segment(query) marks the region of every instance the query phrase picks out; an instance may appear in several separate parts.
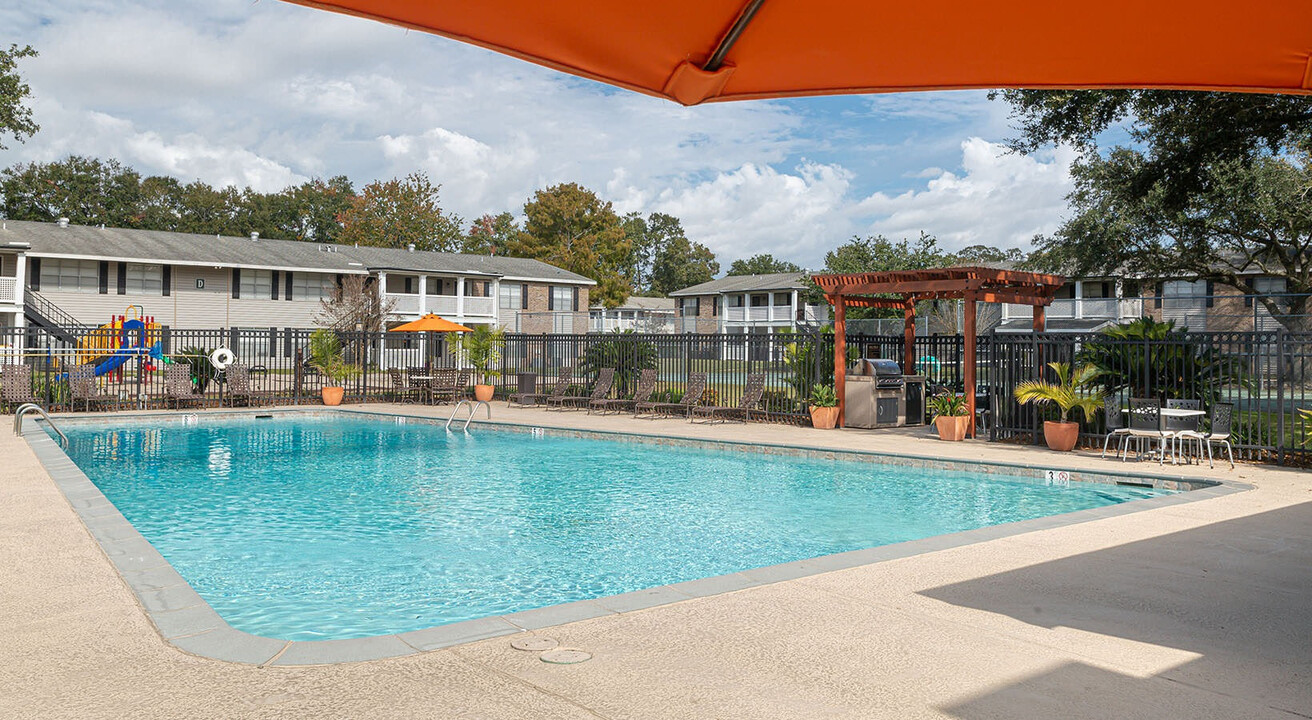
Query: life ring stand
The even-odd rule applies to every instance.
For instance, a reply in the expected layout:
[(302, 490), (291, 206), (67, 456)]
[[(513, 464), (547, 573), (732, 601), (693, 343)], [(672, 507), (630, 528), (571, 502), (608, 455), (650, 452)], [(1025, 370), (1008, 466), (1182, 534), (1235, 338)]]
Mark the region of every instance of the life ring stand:
[(225, 347), (220, 347), (211, 352), (208, 359), (213, 366), (219, 370), (223, 370), (234, 362), (236, 358), (233, 352), (229, 349)]

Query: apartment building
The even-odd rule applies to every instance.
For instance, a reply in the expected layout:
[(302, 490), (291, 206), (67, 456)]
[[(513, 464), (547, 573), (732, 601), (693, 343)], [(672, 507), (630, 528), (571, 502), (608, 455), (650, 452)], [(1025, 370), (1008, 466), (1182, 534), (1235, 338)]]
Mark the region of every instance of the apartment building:
[(676, 302), (677, 332), (712, 333), (773, 333), (780, 330), (830, 322), (830, 307), (826, 304), (805, 304), (803, 295), (807, 289), (805, 273), (782, 273), (759, 275), (729, 276), (669, 293)]

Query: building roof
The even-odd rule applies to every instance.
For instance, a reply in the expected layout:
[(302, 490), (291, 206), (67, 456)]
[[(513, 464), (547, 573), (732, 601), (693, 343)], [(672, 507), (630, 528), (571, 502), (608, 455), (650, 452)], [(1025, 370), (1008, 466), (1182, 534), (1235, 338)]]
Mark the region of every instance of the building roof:
[(804, 281), (807, 273), (782, 273), (755, 275), (728, 276), (668, 293), (672, 297), (758, 291), (804, 289), (808, 287)]
[[(676, 308), (674, 298), (662, 297), (630, 296), (625, 302), (613, 309), (616, 310), (663, 311), (673, 313)], [(602, 305), (593, 305), (593, 309), (601, 309)]]
[(534, 259), (443, 253), (259, 238), (219, 236), (136, 229), (112, 228), (7, 220), (0, 229), (0, 246), (9, 245), (24, 250), (32, 256), (71, 257), (104, 260), (121, 260), (173, 264), (364, 274), (372, 270), (466, 274), (595, 285), (591, 279)]

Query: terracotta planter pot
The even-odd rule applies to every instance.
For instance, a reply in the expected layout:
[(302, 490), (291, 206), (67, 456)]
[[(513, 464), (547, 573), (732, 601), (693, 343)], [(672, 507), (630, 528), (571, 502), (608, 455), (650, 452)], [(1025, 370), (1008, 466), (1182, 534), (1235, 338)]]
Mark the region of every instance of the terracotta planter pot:
[(1047, 445), (1051, 450), (1066, 452), (1073, 449), (1079, 439), (1079, 422), (1066, 422), (1044, 421), (1044, 438)]
[(970, 416), (938, 416), (934, 421), (940, 439), (946, 441), (963, 441), (970, 427)]
[(342, 403), (344, 395), (344, 387), (323, 387), (321, 390), (321, 396), (323, 404), (329, 406), (336, 406)]
[(835, 427), (838, 419), (838, 407), (830, 407), (810, 406), (809, 410), (811, 417), (813, 427), (820, 429), (831, 429)]
[(476, 400), (484, 402), (489, 402), (492, 400), (494, 393), (494, 386), (490, 385), (474, 385), (474, 395)]

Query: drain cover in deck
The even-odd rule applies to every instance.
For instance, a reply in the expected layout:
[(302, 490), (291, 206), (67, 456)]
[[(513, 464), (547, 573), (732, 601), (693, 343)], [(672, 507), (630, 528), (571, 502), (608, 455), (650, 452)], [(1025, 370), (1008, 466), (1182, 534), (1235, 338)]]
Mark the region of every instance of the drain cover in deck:
[(550, 650), (557, 647), (559, 642), (553, 638), (538, 636), (531, 636), (527, 637), (519, 638), (511, 641), (511, 647), (517, 650), (528, 651), (543, 651)]
[(582, 650), (567, 648), (559, 648), (544, 652), (540, 655), (540, 659), (544, 662), (555, 664), (574, 664), (583, 662), (592, 658), (591, 654)]

